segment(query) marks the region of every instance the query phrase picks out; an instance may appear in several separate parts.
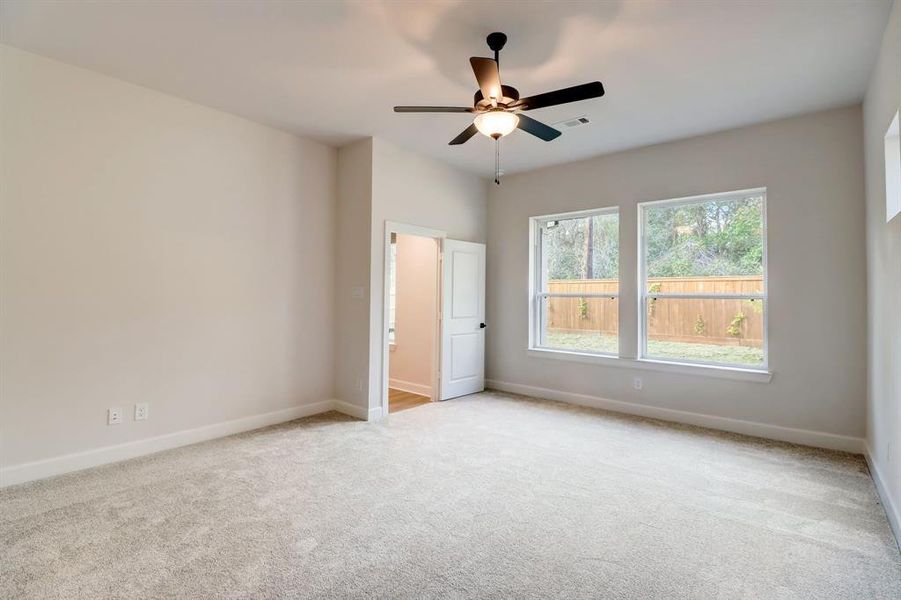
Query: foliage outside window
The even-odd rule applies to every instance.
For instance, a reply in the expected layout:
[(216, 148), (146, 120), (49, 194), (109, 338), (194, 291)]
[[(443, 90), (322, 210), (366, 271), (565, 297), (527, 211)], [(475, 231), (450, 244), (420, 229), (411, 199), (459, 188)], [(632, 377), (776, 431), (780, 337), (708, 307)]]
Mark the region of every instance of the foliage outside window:
[(658, 360), (762, 368), (767, 367), (766, 344), (766, 290), (765, 189), (667, 201), (640, 204), (641, 240), (640, 256), (642, 319), (641, 356)]
[(619, 237), (619, 222), (617, 209), (606, 209), (541, 217), (534, 220), (534, 249), (533, 324), (533, 346), (599, 354), (618, 355)]

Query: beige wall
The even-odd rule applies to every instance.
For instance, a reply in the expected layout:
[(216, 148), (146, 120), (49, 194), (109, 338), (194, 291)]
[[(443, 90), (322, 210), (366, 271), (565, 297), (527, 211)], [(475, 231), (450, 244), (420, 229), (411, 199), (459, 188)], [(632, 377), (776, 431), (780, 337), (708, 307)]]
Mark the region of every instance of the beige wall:
[[(335, 213), (335, 150), (224, 113), (14, 49), (2, 48), (2, 112), (0, 116), (0, 177), (2, 181), (0, 357), (0, 460), (4, 466), (112, 445), (332, 398)], [(105, 410), (112, 405), (124, 408), (125, 423), (107, 427)], [(150, 402), (150, 420), (135, 423), (132, 418), (135, 402)]]
[(864, 125), (866, 164), (867, 248), (869, 356), (867, 441), (876, 476), (892, 506), (885, 506), (891, 514), (896, 533), (901, 537), (901, 215), (888, 224), (885, 220), (885, 172), (883, 139), (893, 115), (901, 106), (901, 4), (896, 0), (883, 39), (880, 56), (871, 78), (864, 104)]
[[(490, 380), (550, 389), (661, 408), (855, 437), (863, 436), (865, 419), (866, 313), (861, 108), (855, 106), (624, 152), (507, 177), (499, 187), (493, 187), (489, 203), (487, 372)], [(773, 380), (768, 384), (577, 363), (533, 357), (527, 355), (529, 216), (616, 205), (620, 206), (621, 260), (620, 332), (622, 354), (635, 357), (637, 348), (637, 202), (767, 186), (768, 190), (769, 308), (769, 343)], [(824, 328), (821, 315), (843, 315)], [(643, 377), (643, 390), (633, 389), (633, 377)]]
[[(334, 386), (337, 399), (361, 407), (359, 416), (364, 416), (368, 400), (369, 346), (369, 287), (372, 179), (372, 139), (369, 138), (338, 149), (337, 218), (337, 230), (335, 250), (336, 272), (336, 287), (335, 358)], [(355, 297), (354, 290), (358, 291), (360, 297)]]
[(395, 334), (396, 342), (389, 358), (389, 377), (393, 386), (417, 393), (425, 393), (426, 388), (431, 392), (433, 381), (434, 359), (437, 345), (438, 275), (438, 244), (434, 238), (397, 234), (396, 239), (396, 265)]

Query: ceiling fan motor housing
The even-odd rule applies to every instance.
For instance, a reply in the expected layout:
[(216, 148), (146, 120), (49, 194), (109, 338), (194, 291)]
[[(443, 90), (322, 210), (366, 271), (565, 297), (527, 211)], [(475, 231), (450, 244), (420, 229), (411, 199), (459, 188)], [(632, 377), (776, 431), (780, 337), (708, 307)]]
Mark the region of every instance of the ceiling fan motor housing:
[[(516, 88), (502, 84), (501, 86), (503, 97), (496, 100), (499, 105), (506, 105), (520, 99), (520, 94)], [(491, 108), (492, 104), (490, 100), (485, 100), (481, 90), (477, 90), (474, 95), (474, 107), (478, 110), (485, 110)]]

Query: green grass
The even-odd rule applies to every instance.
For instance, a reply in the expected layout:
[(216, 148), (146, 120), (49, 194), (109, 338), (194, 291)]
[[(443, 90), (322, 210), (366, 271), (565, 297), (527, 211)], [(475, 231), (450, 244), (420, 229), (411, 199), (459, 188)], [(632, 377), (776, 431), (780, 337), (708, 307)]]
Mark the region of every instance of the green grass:
[[(763, 364), (763, 349), (759, 348), (741, 346), (660, 341), (648, 340), (648, 356), (654, 357), (750, 366), (759, 366)], [(548, 331), (545, 342), (546, 347), (589, 352), (602, 352), (614, 354), (618, 353), (618, 340), (616, 336), (588, 333)]]

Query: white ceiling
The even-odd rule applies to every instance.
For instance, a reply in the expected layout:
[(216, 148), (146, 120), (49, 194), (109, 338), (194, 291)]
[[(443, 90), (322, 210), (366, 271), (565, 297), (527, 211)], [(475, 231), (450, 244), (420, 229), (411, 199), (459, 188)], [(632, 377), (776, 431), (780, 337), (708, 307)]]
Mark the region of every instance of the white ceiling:
[(467, 58), (491, 55), (483, 38), (495, 29), (507, 33), (510, 39), (500, 57), (503, 83), (517, 87), (524, 96), (599, 79), (608, 91), (604, 98), (528, 113), (548, 123), (586, 114), (593, 122), (548, 143), (518, 131), (501, 141), (503, 168), (512, 172), (856, 102), (862, 98), (890, 10), (890, 0), (750, 1), (463, 2), (458, 0), (333, 2), (193, 1), (75, 1), (3, 0), (0, 16), (2, 42), (172, 94), (335, 145), (374, 135), (486, 176), (493, 170), (493, 141), (479, 135), (464, 146), (449, 147), (446, 143), (469, 124), (467, 114), (393, 114), (394, 104), (470, 105), (476, 86)]

